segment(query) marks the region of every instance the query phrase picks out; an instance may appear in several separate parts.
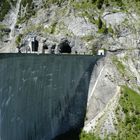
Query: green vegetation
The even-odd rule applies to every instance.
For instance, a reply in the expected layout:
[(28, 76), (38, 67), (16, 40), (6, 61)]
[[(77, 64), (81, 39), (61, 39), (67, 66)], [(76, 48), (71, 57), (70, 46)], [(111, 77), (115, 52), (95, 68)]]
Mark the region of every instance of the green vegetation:
[(32, 3), (33, 0), (22, 0), (21, 3), (24, 7), (28, 4), (28, 7), (31, 7)]
[(93, 55), (97, 55), (97, 47), (96, 47), (93, 45), (91, 49), (92, 56)]
[[(116, 110), (117, 117), (118, 123), (116, 127), (117, 127), (118, 133), (115, 137), (115, 140), (123, 139), (128, 140), (133, 140), (131, 139), (138, 140), (140, 139), (140, 95), (138, 93), (126, 86), (122, 86), (121, 95), (121, 97), (119, 103), (121, 107), (118, 107)], [(121, 115), (120, 111), (121, 112), (125, 113), (123, 114), (125, 115)]]
[(19, 34), (16, 38), (15, 43), (18, 45), (20, 45), (22, 40), (22, 38), (24, 38), (28, 33), (33, 32), (40, 32), (40, 34), (43, 30), (44, 32), (44, 26), (40, 25), (34, 25), (32, 26), (31, 26), (25, 30), (24, 30), (23, 34)]
[(60, 8), (61, 6), (61, 4), (66, 1), (68, 0), (45, 0), (43, 1), (46, 8), (50, 5), (53, 4), (57, 4)]
[(0, 30), (7, 28), (6, 27), (6, 25), (2, 24), (0, 24)]
[[(76, 0), (69, 0), (72, 5), (75, 5), (73, 6), (77, 9), (81, 9), (80, 8), (84, 9), (92, 7), (93, 9), (93, 6), (96, 6), (96, 8), (101, 9), (104, 7), (113, 6), (118, 6), (124, 8), (124, 9), (129, 6), (130, 7), (131, 7), (133, 2), (133, 5), (137, 5), (137, 9), (138, 7), (140, 10), (139, 6), (140, 4), (140, 0), (81, 0), (81, 2), (77, 2)], [(43, 1), (47, 7), (48, 6), (51, 4), (56, 4), (60, 6), (62, 6), (60, 5), (66, 1), (67, 3), (67, 0), (45, 0)], [(28, 0), (23, 0), (23, 1), (27, 1)], [(32, 0), (29, 0), (30, 1)]]
[(93, 8), (94, 5), (89, 2), (84, 1), (82, 2), (72, 2), (72, 4), (75, 9), (82, 10), (86, 10), (92, 8)]
[(44, 29), (44, 32), (52, 34), (54, 34), (56, 30), (57, 22), (53, 22), (52, 25), (51, 25), (47, 28)]
[[(114, 6), (122, 7), (120, 8), (123, 9), (127, 10), (132, 8), (136, 10), (136, 11), (140, 11), (140, 0), (83, 0), (80, 2), (78, 2), (74, 0), (70, 0), (70, 4), (76, 9), (83, 11), (83, 13), (89, 10), (91, 12), (87, 13), (86, 13), (90, 20), (92, 20), (92, 10), (99, 9), (99, 10), (104, 9), (109, 6), (111, 7)], [(21, 6), (22, 4), (25, 8), (27, 5), (27, 9), (25, 17), (20, 17), (22, 18), (18, 20), (23, 22), (27, 21), (33, 14), (34, 16), (36, 12), (35, 10), (35, 6), (33, 2), (33, 0), (22, 0), (21, 2)], [(0, 3), (0, 21), (2, 21), (10, 9), (11, 8), (11, 4), (9, 3), (12, 3), (12, 5), (16, 5), (17, 1), (18, 0), (1, 0)], [(67, 2), (69, 1), (65, 0), (43, 0), (44, 6), (45, 7), (47, 8), (48, 7), (52, 4), (56, 4), (61, 7), (62, 3)]]
[(54, 22), (51, 27), (51, 29), (50, 33), (53, 34), (54, 33), (56, 28), (57, 22)]
[(103, 27), (99, 29), (98, 32), (99, 33), (106, 34), (110, 33), (108, 31), (108, 27), (107, 29), (105, 22), (102, 26)]
[(112, 29), (111, 24), (110, 23), (108, 29), (108, 33), (109, 33), (113, 34), (114, 32), (113, 27)]
[(97, 22), (98, 26), (98, 29), (102, 29), (103, 25), (103, 23), (100, 17), (99, 17)]
[[(117, 133), (115, 134), (111, 134), (107, 136), (103, 139), (110, 140), (139, 140), (140, 138), (140, 95), (135, 91), (126, 86), (122, 86), (121, 89), (121, 96), (119, 101), (119, 105), (117, 109), (116, 110), (116, 115), (118, 123), (119, 124), (115, 124), (117, 131)], [(90, 133), (82, 132), (80, 136), (80, 140), (98, 140), (101, 139), (94, 135), (96, 134)]]
[[(0, 15), (0, 21), (2, 21), (3, 20), (5, 16), (11, 8), (11, 2), (13, 7), (14, 6), (15, 6), (17, 2), (17, 0), (4, 0), (0, 1), (0, 12), (1, 10)], [(27, 11), (25, 17), (22, 17), (18, 19), (20, 20), (17, 22), (21, 22), (19, 21), (23, 22), (26, 20), (28, 20), (31, 16), (31, 15), (35, 14), (35, 11), (33, 9), (33, 5), (32, 1), (34, 0), (22, 0), (21, 3), (21, 5), (25, 6), (23, 7), (27, 6)]]
[[(115, 55), (112, 59), (112, 61), (116, 67), (118, 71), (121, 75), (127, 82), (130, 81), (134, 81), (135, 79), (135, 77), (129, 68), (122, 63), (125, 62), (125, 65), (128, 58), (127, 54), (126, 56), (120, 59), (120, 61)], [(138, 87), (134, 84), (132, 85), (136, 88)], [(131, 52), (131, 49), (130, 50)]]
[(33, 25), (26, 29), (24, 31), (23, 35), (25, 35), (29, 33), (30, 32), (42, 32), (44, 30), (44, 26), (40, 24), (35, 24), (37, 25)]
[(20, 24), (21, 24), (27, 21), (33, 16), (35, 16), (36, 12), (35, 6), (33, 2), (33, 0), (21, 0), (21, 5), (24, 7), (26, 7), (26, 12), (24, 16), (20, 16), (20, 15), (19, 13), (19, 18), (17, 20), (17, 25)]
[(110, 24), (108, 28), (107, 29), (106, 23), (102, 21), (102, 20), (99, 16), (97, 21), (96, 19), (95, 22), (95, 23), (98, 27), (98, 33), (105, 34), (113, 34), (114, 32)]
[(8, 12), (10, 8), (10, 4), (8, 0), (4, 0), (6, 1), (0, 1), (0, 12), (1, 10), (0, 15), (0, 21), (2, 21), (3, 20), (5, 16)]
[(126, 72), (125, 67), (122, 62), (117, 59), (117, 57), (113, 57), (113, 62), (116, 66), (118, 70), (120, 73), (121, 75), (122, 73), (123, 77)]
[(83, 11), (88, 9), (92, 10), (90, 9), (99, 9), (101, 12), (103, 8), (104, 9), (110, 6), (111, 7), (120, 7), (120, 10), (123, 10), (128, 11), (130, 9), (135, 10), (135, 11), (140, 13), (140, 0), (84, 0), (81, 2), (77, 2), (73, 0), (73, 1), (70, 2), (73, 4), (74, 4), (75, 9), (82, 10), (80, 11), (84, 10)]
[(88, 42), (94, 39), (94, 36), (92, 35), (88, 35), (81, 38), (81, 39), (87, 42)]
[(98, 19), (95, 20), (94, 17), (94, 15), (90, 13), (89, 13), (86, 11), (82, 13), (83, 18), (84, 17), (87, 17), (92, 24), (96, 24), (98, 27), (98, 33), (105, 34), (112, 34), (110, 35), (114, 34), (114, 30), (112, 28), (110, 24), (109, 27), (107, 27), (105, 21), (103, 21), (99, 15)]
[(100, 138), (99, 138), (92, 133), (87, 133), (83, 131), (82, 131), (80, 135), (80, 140), (100, 140)]
[(22, 43), (21, 42), (23, 36), (24, 35), (20, 34), (16, 37), (16, 40), (15, 41), (17, 46), (18, 46)]
[[(125, 98), (126, 96), (126, 100), (130, 101), (131, 100), (133, 106), (131, 107), (134, 107), (134, 111), (138, 111), (140, 116), (140, 95), (138, 93), (131, 89), (126, 86), (122, 86), (122, 93), (124, 96)], [(123, 105), (123, 102), (120, 102), (120, 105)]]
[(1, 40), (4, 35), (1, 31), (0, 33), (0, 38)]
[(18, 18), (16, 23), (17, 25), (20, 24), (24, 23), (28, 18), (27, 19), (25, 15), (24, 17), (20, 17)]
[(114, 5), (116, 6), (123, 7), (121, 8), (125, 7), (126, 3), (128, 5), (130, 3), (134, 2), (138, 4), (138, 1), (140, 0), (133, 0), (135, 1), (129, 0), (92, 0), (92, 3), (97, 6), (98, 9), (102, 9), (103, 7), (103, 5), (107, 7), (110, 6)]
[[(107, 7), (111, 5), (116, 5), (120, 7), (123, 7), (124, 6), (124, 2), (123, 4), (122, 0), (84, 0), (86, 1), (78, 2), (72, 1), (72, 3), (74, 3), (75, 8), (78, 9), (83, 8), (81, 9), (86, 9), (92, 7), (92, 8), (95, 7), (98, 9), (102, 9), (104, 5), (106, 7)], [(126, 0), (128, 1), (130, 0)]]
[(9, 34), (6, 32), (3, 31), (7, 29), (6, 25), (2, 24), (0, 24), (0, 38), (1, 40), (3, 36)]
[(101, 9), (103, 5), (104, 1), (105, 0), (97, 0), (97, 3), (96, 4), (98, 9)]
[(1, 0), (0, 3), (0, 12), (1, 10), (0, 15), (0, 20), (1, 22), (4, 18), (6, 14), (7, 14), (11, 7), (11, 3), (14, 7), (16, 4), (17, 0)]

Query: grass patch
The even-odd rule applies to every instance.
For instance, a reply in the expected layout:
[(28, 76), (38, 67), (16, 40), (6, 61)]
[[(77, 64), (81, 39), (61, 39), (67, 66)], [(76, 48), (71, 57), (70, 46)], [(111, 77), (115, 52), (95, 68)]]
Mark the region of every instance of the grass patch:
[(138, 93), (131, 89), (126, 86), (123, 86), (122, 88), (122, 92), (125, 97), (127, 97), (126, 100), (127, 98), (129, 102), (130, 100), (134, 106), (135, 104), (135, 106), (139, 111), (140, 113), (140, 95)]
[(27, 4), (29, 9), (32, 5), (33, 1), (33, 0), (21, 0), (21, 3), (25, 8)]
[(101, 139), (97, 137), (97, 135), (96, 137), (94, 133), (87, 133), (83, 131), (82, 131), (80, 135), (80, 140), (99, 140)]
[(26, 14), (22, 17), (19, 17), (17, 20), (17, 24), (16, 22), (17, 26), (19, 24), (21, 24), (27, 21), (32, 17), (35, 16), (36, 12), (35, 11), (30, 9), (31, 10), (28, 10)]
[(35, 32), (40, 32), (40, 33), (44, 31), (44, 26), (42, 25), (38, 25), (40, 24), (31, 26), (25, 30), (24, 30), (23, 34), (20, 34), (17, 36), (15, 41), (16, 45), (20, 45), (22, 40), (28, 33)]
[(56, 30), (57, 22), (52, 23), (49, 27), (48, 27), (44, 29), (44, 32), (47, 33), (54, 34)]
[(81, 39), (87, 42), (88, 42), (94, 39), (94, 36), (92, 35), (88, 35), (81, 38)]
[(51, 25), (51, 29), (50, 33), (53, 34), (55, 32), (57, 24), (57, 22), (55, 22)]
[(117, 126), (118, 134), (116, 136), (115, 140), (121, 139), (130, 140), (139, 140), (140, 138), (140, 95), (135, 91), (126, 86), (122, 86), (121, 91), (121, 96), (119, 102), (120, 105), (125, 116), (124, 115), (124, 119), (122, 119), (122, 115), (120, 115), (120, 108), (116, 110), (116, 114), (118, 122)]
[(117, 59), (117, 57), (113, 57), (113, 62), (116, 66), (118, 71), (124, 76), (124, 75), (126, 72), (125, 67), (122, 62)]
[(2, 39), (4, 35), (8, 35), (8, 32), (4, 32), (4, 30), (9, 29), (5, 26), (7, 25), (1, 24), (0, 25), (0, 39)]
[(21, 34), (19, 34), (16, 38), (15, 42), (17, 46), (20, 46), (23, 35)]
[(26, 11), (25, 15), (24, 16), (20, 16), (21, 12), (19, 15), (17, 22), (17, 24), (21, 24), (27, 21), (33, 16), (36, 14), (35, 6), (34, 5), (33, 0), (21, 0), (21, 4), (22, 6), (27, 8)]
[(0, 30), (2, 30), (6, 28), (6, 25), (2, 24), (0, 24)]
[(87, 10), (93, 8), (93, 4), (90, 2), (85, 1), (87, 2), (82, 1), (84, 2), (73, 2), (72, 4), (75, 9), (80, 10)]
[(23, 34), (25, 35), (31, 32), (40, 32), (44, 31), (44, 26), (40, 24), (35, 24), (37, 25), (33, 25), (26, 29)]
[(7, 14), (11, 7), (10, 4), (8, 0), (3, 0), (1, 1), (0, 2), (0, 12), (1, 10), (0, 15), (0, 20), (1, 22), (4, 18), (6, 14)]
[[(115, 125), (117, 132), (116, 134), (110, 134), (105, 136), (104, 139), (105, 140), (139, 140), (140, 138), (140, 96), (137, 92), (130, 88), (126, 86), (122, 86), (121, 89), (121, 96), (119, 102), (120, 106), (117, 107), (116, 112), (116, 116), (118, 123), (116, 124)], [(79, 137), (80, 139), (81, 140), (100, 140), (100, 138), (96, 135), (93, 133), (87, 133), (83, 131), (82, 131)], [(123, 116), (121, 112), (123, 112), (124, 115)]]
[(11, 8), (11, 3), (12, 5), (12, 6), (16, 6), (17, 0), (1, 0), (0, 3), (0, 21), (2, 21), (3, 20), (5, 16)]

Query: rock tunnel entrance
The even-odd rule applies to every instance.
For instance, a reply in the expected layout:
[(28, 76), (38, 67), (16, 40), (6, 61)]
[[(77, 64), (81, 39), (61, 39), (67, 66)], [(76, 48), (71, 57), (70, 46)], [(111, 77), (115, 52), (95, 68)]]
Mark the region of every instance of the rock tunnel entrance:
[(39, 44), (37, 40), (35, 40), (31, 42), (32, 44), (32, 50), (33, 52), (37, 52), (38, 50), (38, 48)]
[(68, 41), (67, 40), (59, 44), (60, 49), (60, 53), (71, 53), (71, 48)]

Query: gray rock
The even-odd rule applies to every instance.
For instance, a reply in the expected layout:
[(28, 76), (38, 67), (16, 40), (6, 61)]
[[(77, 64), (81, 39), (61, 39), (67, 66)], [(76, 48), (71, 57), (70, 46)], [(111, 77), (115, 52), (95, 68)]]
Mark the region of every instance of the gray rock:
[(119, 25), (125, 20), (126, 16), (126, 14), (124, 13), (119, 12), (117, 13), (104, 13), (103, 16), (104, 14), (103, 18), (106, 22), (107, 26), (111, 25), (114, 26)]
[(79, 17), (75, 17), (71, 16), (72, 17), (66, 17), (64, 22), (70, 32), (71, 31), (75, 36), (79, 36), (82, 37), (88, 35), (95, 34), (96, 30), (97, 32), (97, 28), (96, 26), (92, 24), (87, 22), (84, 18)]

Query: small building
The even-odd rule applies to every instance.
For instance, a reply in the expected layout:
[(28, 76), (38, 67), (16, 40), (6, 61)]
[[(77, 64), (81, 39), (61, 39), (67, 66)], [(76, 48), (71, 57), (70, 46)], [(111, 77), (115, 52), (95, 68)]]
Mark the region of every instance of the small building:
[(105, 50), (103, 49), (99, 49), (97, 53), (97, 55), (104, 56), (105, 54)]

